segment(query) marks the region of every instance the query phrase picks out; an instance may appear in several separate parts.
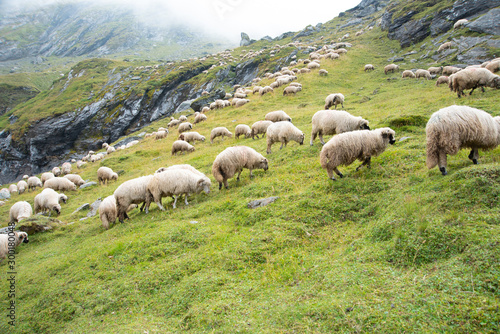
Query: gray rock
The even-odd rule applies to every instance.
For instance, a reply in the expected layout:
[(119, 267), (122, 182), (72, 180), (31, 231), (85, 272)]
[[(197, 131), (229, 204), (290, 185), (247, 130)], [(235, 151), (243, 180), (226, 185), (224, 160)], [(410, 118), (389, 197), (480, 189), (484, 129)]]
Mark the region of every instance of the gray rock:
[(95, 202), (91, 204), (90, 209), (91, 210), (87, 213), (87, 217), (92, 217), (96, 215), (100, 204), (101, 204), (102, 200), (102, 198), (98, 198)]
[(186, 101), (185, 101), (180, 104), (177, 108), (174, 113), (179, 113), (183, 111), (187, 110), (191, 108), (191, 103), (197, 99), (191, 99)]
[(249, 35), (243, 32), (242, 31), (241, 36), (240, 46), (247, 46), (251, 44), (252, 44), (252, 40), (249, 37)]
[(280, 197), (275, 196), (267, 198), (252, 201), (247, 204), (247, 207), (251, 209), (254, 209), (258, 207), (267, 206), (267, 205), (272, 203), (278, 199)]
[(476, 32), (485, 33), (493, 35), (500, 35), (500, 8), (493, 8), (488, 13), (473, 21), (466, 24), (466, 27), (471, 30)]
[(80, 211), (84, 210), (88, 210), (90, 208), (90, 204), (88, 203), (86, 203), (82, 205), (73, 212), (73, 214), (74, 214)]
[(401, 142), (406, 140), (412, 137), (402, 137), (397, 141)]
[(97, 183), (93, 181), (92, 182), (88, 182), (80, 186), (79, 188), (82, 189), (93, 186), (97, 185)]
[(488, 49), (481, 47), (477, 47), (460, 54), (457, 55), (457, 60), (458, 60), (467, 64), (471, 65), (475, 65), (480, 64), (487, 60), (489, 58), (488, 55)]

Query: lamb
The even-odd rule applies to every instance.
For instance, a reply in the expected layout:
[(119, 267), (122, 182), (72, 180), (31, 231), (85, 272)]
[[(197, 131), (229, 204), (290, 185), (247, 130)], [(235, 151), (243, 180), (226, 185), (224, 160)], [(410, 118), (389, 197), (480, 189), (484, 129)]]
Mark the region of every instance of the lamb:
[(246, 139), (247, 138), (250, 138), (252, 135), (252, 131), (250, 127), (248, 125), (244, 124), (238, 124), (235, 128), (235, 138), (237, 138), (238, 139), (240, 135), (244, 135)]
[(53, 176), (59, 176), (61, 173), (61, 171), (59, 167), (55, 167), (52, 169), (52, 173), (55, 175)]
[(193, 124), (197, 124), (198, 123), (206, 120), (207, 118), (208, 117), (204, 114), (200, 113), (201, 114), (198, 114), (195, 118), (193, 122)]
[(28, 183), (26, 181), (22, 180), (21, 180), (17, 183), (18, 193), (19, 194), (20, 194), (24, 193), (27, 188), (28, 188)]
[(251, 135), (252, 139), (256, 139), (253, 137), (257, 137), (258, 140), (259, 138), (258, 134), (265, 134), (269, 125), (273, 124), (273, 122), (271, 121), (258, 121), (254, 123), (251, 128)]
[(172, 155), (176, 155), (178, 151), (179, 152), (194, 152), (195, 148), (195, 147), (190, 144), (186, 141), (181, 140), (177, 140), (173, 142), (172, 147)]
[(118, 178), (118, 174), (111, 169), (112, 168), (102, 166), (104, 167), (100, 167), (97, 171), (97, 176), (99, 184), (105, 184), (110, 180), (117, 180)]
[(484, 93), (484, 87), (500, 88), (500, 76), (496, 75), (492, 73), (488, 70), (484, 68), (471, 68), (462, 70), (454, 74), (450, 79), (450, 87), (453, 91), (457, 92), (457, 97), (465, 96), (464, 89), (471, 89), (469, 95), (471, 95), (475, 88), (481, 87), (481, 88)]
[(450, 49), (452, 46), (453, 45), (452, 42), (448, 42), (441, 44), (438, 49), (438, 52), (440, 52), (447, 49)]
[(217, 127), (213, 129), (212, 128), (210, 139), (210, 140), (213, 145), (213, 140), (217, 137), (222, 137), (223, 140), (224, 136), (228, 136), (230, 138), (232, 137), (232, 133), (225, 127)]
[(389, 71), (390, 72), (394, 73), (395, 71), (399, 71), (399, 66), (395, 64), (389, 64), (384, 67), (384, 72), (386, 75)]
[(409, 70), (408, 70), (404, 70), (402, 73), (402, 78), (416, 78), (415, 72), (414, 74), (413, 71)]
[(427, 78), (425, 79), (429, 80), (431, 79), (431, 75), (429, 71), (427, 70), (422, 69), (418, 69), (415, 74), (416, 78)]
[(495, 149), (500, 143), (500, 116), (493, 117), (485, 111), (467, 106), (461, 106), (453, 105), (441, 109), (434, 113), (430, 118), (426, 126), (427, 158), (426, 164), (429, 169), (431, 169), (438, 165), (442, 175), (447, 175), (447, 155), (454, 155), (458, 153), (461, 148), (471, 148), (468, 158), (477, 164), (479, 156), (478, 149), (487, 150)]
[(362, 161), (362, 164), (355, 169), (358, 170), (365, 165), (370, 169), (371, 159), (372, 156), (377, 156), (384, 152), (388, 144), (395, 144), (395, 132), (389, 128), (381, 128), (373, 130), (367, 130), (353, 131), (340, 134), (331, 138), (323, 147), (320, 154), (320, 161), (322, 168), (326, 169), (329, 179), (336, 180), (333, 174), (333, 170), (341, 179), (344, 175), (338, 170), (338, 166), (343, 165), (347, 166), (351, 164), (356, 160)]
[(178, 132), (181, 133), (186, 132), (192, 129), (192, 124), (188, 122), (183, 122), (185, 123), (181, 123), (178, 128)]
[(35, 176), (30, 176), (27, 181), (28, 185), (28, 191), (34, 190), (38, 187), (40, 187), (40, 189), (43, 185), (42, 181), (37, 177)]
[(331, 94), (327, 96), (325, 100), (325, 104), (324, 109), (328, 110), (331, 106), (335, 106), (335, 110), (336, 109), (338, 104), (341, 104), (342, 108), (344, 108), (344, 104), (343, 106), (344, 100), (344, 95), (340, 93), (334, 93), (336, 94)]
[(173, 208), (176, 208), (177, 197), (181, 195), (185, 195), (185, 204), (190, 205), (187, 201), (188, 195), (192, 193), (199, 193), (203, 191), (207, 194), (210, 192), (211, 182), (208, 177), (204, 177), (192, 172), (192, 171), (180, 168), (173, 168), (154, 175), (147, 185), (147, 197), (146, 208), (149, 208), (149, 202), (154, 201), (161, 210), (166, 211), (161, 202), (162, 197), (171, 196), (174, 198)]
[(266, 114), (265, 116), (265, 120), (271, 121), (274, 122), (278, 122), (285, 121), (292, 122), (292, 118), (286, 114), (283, 110), (276, 110), (278, 111), (273, 111)]
[(276, 142), (281, 142), (280, 150), (284, 147), (286, 147), (287, 143), (292, 140), (295, 141), (301, 145), (303, 144), (305, 137), (303, 132), (301, 131), (290, 122), (283, 121), (271, 124), (267, 129), (266, 133), (267, 141), (267, 153), (270, 154), (272, 144)]
[(294, 95), (298, 92), (302, 90), (302, 88), (301, 87), (293, 86), (289, 86), (285, 88), (283, 92), (283, 96), (289, 95), (293, 94)]
[(35, 196), (34, 201), (34, 210), (36, 214), (40, 212), (44, 213), (49, 211), (49, 217), (51, 214), (54, 210), (58, 216), (61, 211), (60, 201), (65, 199), (58, 193), (54, 189), (46, 188), (39, 194)]
[(221, 190), (223, 183), (226, 189), (228, 189), (228, 179), (232, 178), (238, 172), (237, 178), (238, 182), (243, 168), (246, 168), (250, 170), (250, 178), (253, 177), (252, 171), (255, 169), (263, 169), (266, 171), (268, 168), (268, 160), (252, 148), (245, 146), (236, 146), (227, 148), (217, 155), (212, 166), (212, 173), (219, 185), (219, 190)]
[(85, 182), (80, 175), (74, 174), (68, 174), (63, 177), (66, 178), (72, 182), (78, 187), (84, 184), (85, 184)]
[(197, 132), (183, 132), (185, 133), (181, 133), (178, 138), (179, 140), (183, 140), (187, 142), (191, 142), (194, 144), (195, 141), (205, 141), (205, 137), (201, 135)]
[(364, 70), (365, 72), (368, 71), (373, 71), (375, 69), (373, 65), (371, 64), (367, 64), (364, 66)]
[(443, 70), (443, 66), (439, 66), (441, 67), (429, 67), (428, 70), (431, 75), (436, 75), (441, 74)]
[[(118, 218), (121, 223), (123, 223), (124, 219), (128, 219), (127, 210), (131, 204), (138, 204), (145, 203), (147, 199), (147, 187), (149, 182), (153, 177), (153, 175), (148, 175), (137, 178), (129, 180), (123, 183), (115, 190), (114, 195), (116, 199), (117, 213)], [(146, 213), (149, 211), (146, 207)]]
[(14, 204), (10, 209), (9, 214), (9, 222), (12, 223), (20, 222), (23, 218), (24, 219), (31, 217), (33, 213), (32, 207), (31, 206), (28, 202), (24, 201), (19, 201)]
[(157, 131), (154, 138), (156, 139), (154, 140), (158, 140), (162, 139), (167, 138), (168, 133), (169, 132), (164, 130), (162, 131)]
[[(102, 222), (102, 225), (106, 230), (109, 229), (110, 223), (114, 224), (117, 218), (117, 212), (118, 214), (117, 208), (116, 199), (114, 195), (110, 195), (103, 200), (100, 204), (98, 209), (99, 211), (99, 216)], [(126, 213), (137, 207), (137, 204), (132, 204), (127, 208)]]
[(75, 191), (76, 189), (76, 185), (72, 182), (66, 178), (62, 177), (54, 177), (54, 178), (47, 180), (44, 184), (44, 188), (50, 188), (55, 190), (66, 191), (72, 190)]
[(25, 232), (12, 231), (7, 234), (0, 234), (0, 262), (8, 256), (10, 257), (9, 255), (14, 253), (14, 248), (18, 246), (22, 243), (29, 243), (28, 234)]
[(322, 110), (315, 113), (312, 118), (312, 130), (310, 143), (311, 147), (317, 135), (319, 135), (320, 142), (324, 145), (323, 135), (331, 135), (338, 134), (350, 131), (369, 129), (369, 122), (361, 117), (355, 117), (345, 111), (340, 110), (336, 111), (328, 110)]
[(463, 26), (467, 23), (468, 23), (468, 20), (466, 19), (461, 19), (457, 21), (456, 21), (453, 26), (453, 28), (454, 30), (459, 28)]
[(11, 194), (15, 192), (18, 192), (18, 188), (16, 184), (11, 184), (8, 188), (8, 189)]
[(62, 174), (67, 175), (65, 174), (70, 174), (71, 172), (71, 167), (72, 169), (71, 163), (67, 162), (64, 162), (61, 167), (61, 170)]
[(442, 84), (448, 84), (449, 82), (449, 77), (447, 76), (442, 76), (438, 77), (438, 78), (436, 82), (436, 86), (438, 86)]

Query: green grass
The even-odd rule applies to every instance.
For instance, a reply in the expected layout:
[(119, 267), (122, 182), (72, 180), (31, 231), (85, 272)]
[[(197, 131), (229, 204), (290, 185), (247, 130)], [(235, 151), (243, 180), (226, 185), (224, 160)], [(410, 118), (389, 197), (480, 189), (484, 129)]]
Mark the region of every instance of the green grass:
[[(400, 80), (400, 73), (384, 75), (382, 68), (397, 42), (379, 39), (377, 30), (358, 37), (347, 54), (336, 60), (321, 61), (329, 76), (319, 77), (317, 71), (297, 77), (304, 89), (295, 96), (282, 97), (282, 87), (273, 94), (250, 97), (251, 102), (238, 109), (231, 107), (207, 113), (209, 119), (193, 128), (207, 137), (214, 126), (225, 126), (232, 131), (238, 123), (253, 124), (271, 110), (284, 109), (293, 119), (294, 124), (307, 135), (303, 147), (293, 142), (281, 151), (276, 143), (267, 156), (265, 139), (226, 139), (196, 143), (194, 153), (171, 157), (169, 148), (178, 135), (174, 129), (165, 140), (145, 139), (130, 149), (113, 153), (103, 161), (88, 165), (77, 172), (84, 178), (96, 181), (96, 170), (100, 165), (125, 170), (116, 182), (67, 194), (69, 198), (59, 219), (67, 224), (55, 230), (30, 236), (30, 243), (17, 248), (16, 333), (102, 333), (133, 332), (166, 333), (177, 332), (200, 333), (275, 333), (394, 332), (493, 333), (499, 331), (500, 228), (499, 224), (500, 168), (499, 149), (480, 153), (480, 165), (471, 165), (465, 150), (448, 159), (448, 177), (425, 167), (425, 122), (435, 110), (454, 104), (470, 105), (498, 115), (498, 91), (489, 89), (458, 100), (446, 87), (434, 87), (434, 81)], [(357, 164), (340, 168), (346, 177), (332, 183), (319, 163), (320, 142), (308, 146), (312, 115), (323, 107), (325, 96), (340, 91), (346, 96), (345, 109), (370, 121), (370, 127), (392, 126), (399, 141), (373, 160), (371, 169), (354, 170)], [(79, 205), (110, 195), (125, 180), (153, 173), (159, 167), (187, 162), (211, 177), (213, 192), (190, 197), (189, 206), (181, 204), (173, 211), (170, 199), (165, 199), (166, 213), (152, 204), (148, 216), (134, 209), (129, 220), (104, 231), (97, 216), (81, 221), (87, 212), (72, 214)], [(211, 172), (212, 161), (224, 148), (243, 144), (254, 148), (269, 158), (269, 171), (256, 170), (252, 180), (245, 169), (239, 182), (231, 178), (228, 190), (219, 191)], [(277, 195), (280, 199), (266, 207), (252, 210), (245, 206), (250, 200)], [(10, 204), (20, 199), (33, 203), (34, 193), (18, 195), (0, 209), (1, 217), (7, 217)], [(161, 120), (145, 128), (149, 132), (167, 124), (168, 120)], [(428, 67), (427, 63), (400, 65), (401, 69)], [(367, 74), (362, 69), (367, 62), (375, 65), (376, 70)], [(3, 319), (0, 325), (1, 332), (13, 332)], [(7, 281), (1, 280), (0, 291), (7, 291)], [(8, 266), (1, 264), (3, 278)]]

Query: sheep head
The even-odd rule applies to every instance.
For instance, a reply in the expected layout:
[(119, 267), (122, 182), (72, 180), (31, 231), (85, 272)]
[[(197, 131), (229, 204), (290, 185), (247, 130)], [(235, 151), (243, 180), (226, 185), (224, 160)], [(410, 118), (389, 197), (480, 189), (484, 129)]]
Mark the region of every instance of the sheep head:
[(382, 138), (386, 141), (387, 139), (392, 146), (395, 142), (395, 131), (389, 128), (383, 128), (385, 129), (381, 129)]
[(27, 243), (29, 242), (28, 235), (26, 232), (19, 232), (17, 233), (18, 239), (18, 243)]
[(111, 179), (113, 180), (117, 180), (118, 178), (118, 174), (114, 172), (115, 173), (112, 173)]
[(495, 76), (491, 82), (491, 87), (498, 89), (500, 89), (500, 76)]
[(210, 192), (211, 182), (209, 179), (201, 178), (200, 178), (197, 183), (197, 192), (199, 192), (203, 191), (207, 194), (211, 193)]
[(57, 204), (53, 206), (52, 209), (54, 211), (58, 214), (56, 215), (59, 215), (61, 211), (61, 206), (58, 204)]
[(368, 121), (361, 118), (360, 121), (359, 126), (360, 130), (370, 130), (369, 123)]

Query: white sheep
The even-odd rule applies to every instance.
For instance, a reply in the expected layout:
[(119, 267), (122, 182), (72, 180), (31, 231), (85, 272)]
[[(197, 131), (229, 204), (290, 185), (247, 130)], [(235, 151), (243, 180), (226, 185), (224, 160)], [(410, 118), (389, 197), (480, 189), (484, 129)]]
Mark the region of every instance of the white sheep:
[(354, 116), (343, 110), (320, 110), (313, 115), (312, 120), (312, 130), (310, 143), (311, 147), (318, 134), (321, 144), (326, 145), (323, 139), (323, 135), (331, 135), (338, 134), (350, 131), (369, 129), (369, 122), (361, 117)]
[(442, 75), (444, 75), (449, 76), (458, 72), (462, 69), (454, 66), (444, 66), (442, 71)]
[(34, 212), (37, 213), (41, 212), (44, 213), (49, 211), (49, 217), (51, 214), (54, 210), (58, 216), (61, 212), (61, 208), (60, 203), (61, 200), (65, 201), (66, 199), (54, 190), (49, 188), (46, 188), (39, 194), (35, 196), (34, 201)]
[(201, 122), (207, 120), (207, 116), (205, 114), (199, 113), (201, 114), (198, 114), (195, 118), (193, 122), (193, 124), (196, 124)]
[(459, 28), (463, 26), (467, 23), (468, 23), (468, 20), (466, 19), (460, 19), (454, 23), (453, 28), (454, 30)]
[(250, 173), (250, 178), (253, 177), (252, 171), (255, 169), (261, 169), (268, 170), (268, 160), (252, 148), (245, 146), (236, 146), (227, 148), (217, 155), (212, 166), (212, 173), (219, 185), (219, 191), (224, 183), (225, 189), (228, 189), (228, 179), (232, 178), (237, 172), (237, 180), (239, 180), (243, 168), (249, 169)]
[(18, 188), (16, 184), (13, 184), (9, 185), (8, 189), (11, 194), (13, 194), (15, 192), (17, 193), (18, 192)]
[(87, 165), (87, 163), (81, 160), (79, 160), (76, 162), (77, 168), (82, 168), (86, 163)]
[(55, 167), (52, 169), (52, 173), (55, 175), (53, 176), (59, 176), (61, 173), (61, 171), (59, 167)]
[(355, 169), (358, 170), (365, 164), (370, 169), (371, 158), (384, 152), (388, 144), (395, 144), (395, 132), (389, 128), (380, 128), (373, 130), (365, 130), (346, 132), (332, 137), (323, 147), (320, 153), (320, 161), (322, 168), (326, 169), (329, 178), (334, 180), (333, 171), (342, 178), (343, 174), (338, 170), (338, 166), (343, 165), (348, 166), (358, 159), (363, 163)]
[(240, 107), (250, 102), (250, 100), (248, 99), (238, 99), (235, 104), (234, 106), (236, 107)]
[[(123, 223), (124, 219), (128, 219), (127, 210), (131, 204), (137, 204), (146, 203), (147, 197), (147, 187), (149, 182), (153, 177), (153, 175), (148, 175), (126, 181), (119, 186), (114, 192), (114, 196), (116, 199), (117, 211), (117, 215), (120, 222)], [(146, 214), (148, 211), (146, 208)]]
[(335, 106), (335, 110), (336, 109), (338, 104), (341, 104), (342, 108), (344, 108), (344, 106), (343, 104), (345, 99), (343, 94), (339, 93), (329, 94), (325, 99), (325, 102), (324, 109), (328, 110), (331, 106)]
[(62, 174), (67, 175), (65, 174), (70, 174), (71, 172), (72, 167), (70, 162), (64, 162), (61, 167), (61, 170)]
[(495, 60), (490, 62), (484, 67), (493, 73), (495, 73), (499, 71), (500, 69), (500, 60)]
[(116, 149), (112, 146), (108, 146), (106, 150), (107, 154), (110, 154), (116, 151)]
[(9, 222), (12, 223), (19, 222), (23, 219), (25, 219), (31, 217), (33, 213), (32, 207), (31, 206), (28, 202), (24, 201), (19, 201), (12, 205), (9, 212)]
[(235, 128), (235, 138), (237, 138), (238, 139), (240, 135), (244, 135), (246, 139), (247, 138), (250, 138), (252, 133), (251, 129), (248, 125), (244, 124), (238, 124)]
[(364, 70), (365, 72), (368, 71), (372, 71), (376, 68), (371, 64), (367, 64), (364, 66)]
[(438, 52), (440, 52), (444, 50), (449, 49), (453, 46), (453, 43), (451, 42), (446, 42), (442, 44), (441, 44), (438, 49)]
[(164, 130), (162, 131), (157, 131), (154, 138), (156, 139), (154, 140), (158, 140), (162, 139), (167, 138), (168, 132), (169, 131)]
[(118, 174), (111, 169), (112, 168), (102, 166), (104, 167), (100, 167), (97, 171), (97, 176), (99, 184), (106, 184), (108, 181), (113, 180), (117, 180), (118, 178)]
[(66, 178), (72, 182), (78, 187), (84, 184), (85, 184), (85, 182), (80, 175), (74, 174), (68, 174), (63, 177)]
[(395, 71), (399, 71), (399, 66), (395, 64), (389, 64), (384, 67), (384, 73), (386, 74), (390, 72), (394, 73)]
[(55, 177), (48, 180), (44, 183), (44, 188), (50, 188), (55, 190), (66, 191), (73, 190), (74, 192), (77, 188), (75, 184), (68, 179), (63, 177)]
[(179, 152), (193, 152), (195, 151), (195, 147), (187, 142), (188, 141), (179, 140), (173, 141), (171, 155), (175, 155)]
[(187, 121), (187, 117), (185, 115), (181, 115), (179, 118), (179, 121), (183, 122)]
[(18, 193), (19, 194), (20, 194), (24, 193), (27, 188), (28, 190), (28, 183), (26, 181), (22, 180), (21, 180), (17, 183)]
[(265, 120), (276, 122), (285, 121), (292, 122), (292, 118), (288, 115), (282, 110), (276, 110), (278, 111), (273, 111), (266, 114), (265, 116)]
[(258, 121), (254, 123), (251, 128), (251, 135), (252, 139), (256, 139), (253, 137), (257, 137), (258, 140), (259, 138), (258, 134), (266, 134), (267, 129), (269, 125), (273, 124), (273, 122), (271, 121)]
[(416, 78), (416, 76), (414, 72), (410, 70), (404, 70), (402, 73), (402, 78)]
[(439, 66), (441, 67), (429, 67), (428, 70), (431, 75), (436, 75), (441, 74), (443, 70), (443, 66)]
[(268, 93), (273, 93), (274, 91), (274, 89), (270, 86), (265, 86), (259, 90), (259, 94), (260, 96), (264, 95)]
[(192, 124), (189, 122), (183, 122), (185, 123), (181, 123), (178, 128), (178, 132), (181, 133), (186, 132), (192, 129)]
[(427, 70), (422, 69), (418, 69), (415, 73), (415, 77), (418, 79), (419, 78), (426, 78), (427, 80), (431, 80), (431, 75), (429, 71)]
[[(100, 204), (98, 209), (99, 213), (99, 218), (101, 219), (102, 225), (106, 230), (109, 229), (111, 223), (114, 224), (117, 218), (118, 212), (117, 208), (116, 199), (114, 195), (110, 195), (103, 200)], [(126, 213), (137, 207), (137, 204), (132, 204), (127, 208)]]
[(194, 142), (197, 141), (205, 141), (205, 137), (201, 135), (197, 132), (183, 132), (185, 133), (181, 133), (178, 138), (179, 140), (183, 140), (187, 142), (192, 142), (194, 146)]
[(436, 80), (436, 84), (434, 85), (438, 86), (442, 84), (449, 84), (449, 77), (447, 76), (441, 76)]
[(232, 137), (232, 133), (225, 127), (217, 127), (211, 130), (210, 142), (213, 144), (213, 140), (217, 137), (222, 137), (222, 139), (226, 136), (230, 138)]
[(496, 75), (492, 73), (488, 70), (484, 68), (468, 68), (460, 71), (451, 76), (449, 85), (452, 90), (456, 92), (458, 97), (465, 96), (464, 89), (471, 89), (469, 95), (471, 95), (475, 88), (481, 87), (481, 88), (484, 93), (484, 87), (500, 88), (500, 76)]
[(42, 181), (37, 177), (35, 176), (30, 176), (27, 181), (28, 185), (28, 191), (34, 190), (38, 187), (40, 187), (40, 189), (43, 185)]
[(281, 142), (280, 150), (287, 145), (288, 142), (293, 140), (302, 145), (304, 141), (305, 137), (303, 132), (301, 131), (291, 123), (286, 121), (282, 121), (271, 124), (268, 128), (266, 132), (267, 142), (267, 153), (270, 154), (271, 152), (271, 146), (276, 142)]
[(175, 119), (172, 117), (171, 116), (171, 120), (167, 125), (167, 127), (173, 127), (178, 125), (182, 122), (179, 120)]
[(465, 106), (452, 105), (439, 110), (432, 115), (429, 120), (426, 127), (427, 155), (426, 166), (430, 169), (438, 165), (442, 175), (446, 175), (447, 159), (447, 155), (454, 155), (458, 153), (461, 148), (471, 148), (468, 158), (477, 164), (479, 156), (478, 149), (487, 150), (495, 149), (500, 143), (500, 116), (494, 117), (482, 110)]
[(25, 232), (12, 231), (7, 234), (0, 234), (0, 263), (4, 259), (9, 255), (14, 253), (14, 248), (18, 246), (22, 243), (29, 243), (28, 234)]
[(289, 86), (285, 88), (283, 92), (283, 96), (290, 95), (294, 95), (298, 92), (302, 90), (302, 87), (294, 86)]

